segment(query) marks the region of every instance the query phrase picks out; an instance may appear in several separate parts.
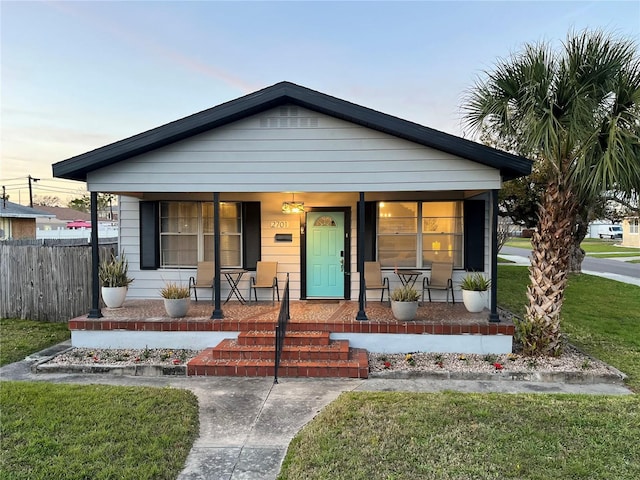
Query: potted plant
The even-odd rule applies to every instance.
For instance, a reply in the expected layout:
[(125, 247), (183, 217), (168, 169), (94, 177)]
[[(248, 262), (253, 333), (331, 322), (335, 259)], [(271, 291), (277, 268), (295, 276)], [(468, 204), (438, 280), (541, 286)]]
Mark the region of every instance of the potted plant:
[(414, 320), (416, 316), (418, 307), (418, 302), (420, 295), (416, 289), (408, 285), (406, 285), (394, 289), (391, 295), (391, 306), (394, 317), (398, 320), (405, 321)]
[(108, 308), (120, 308), (124, 302), (129, 284), (133, 282), (134, 279), (128, 276), (128, 262), (123, 252), (118, 259), (112, 252), (110, 259), (100, 263), (98, 271), (99, 279), (102, 286), (101, 290), (103, 301)]
[(480, 273), (470, 273), (462, 280), (461, 285), (463, 302), (467, 310), (474, 313), (481, 312), (487, 304), (487, 300), (488, 296), (487, 292), (491, 285), (491, 280)]
[(183, 317), (187, 314), (190, 304), (190, 291), (188, 286), (184, 286), (174, 282), (167, 282), (164, 288), (160, 289), (160, 293), (164, 300), (165, 309), (168, 315), (173, 318)]

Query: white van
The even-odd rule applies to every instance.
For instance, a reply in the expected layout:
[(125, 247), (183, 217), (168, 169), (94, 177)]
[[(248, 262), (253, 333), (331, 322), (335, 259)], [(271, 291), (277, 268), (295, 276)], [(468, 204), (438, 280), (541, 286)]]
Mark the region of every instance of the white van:
[(598, 227), (598, 235), (601, 239), (605, 238), (614, 239), (622, 239), (623, 235), (623, 231), (621, 225), (602, 225)]

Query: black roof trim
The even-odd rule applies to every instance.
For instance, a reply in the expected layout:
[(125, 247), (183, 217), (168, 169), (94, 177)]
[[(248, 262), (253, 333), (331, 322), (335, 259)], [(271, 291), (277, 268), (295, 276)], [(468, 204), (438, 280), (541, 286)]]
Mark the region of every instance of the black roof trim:
[(343, 100), (288, 82), (281, 82), (274, 85), (231, 101), (88, 152), (53, 164), (53, 177), (84, 181), (89, 172), (147, 152), (284, 104), (292, 104), (386, 133), (499, 169), (505, 180), (529, 174), (533, 163), (526, 158), (517, 156), (465, 139), (436, 130)]

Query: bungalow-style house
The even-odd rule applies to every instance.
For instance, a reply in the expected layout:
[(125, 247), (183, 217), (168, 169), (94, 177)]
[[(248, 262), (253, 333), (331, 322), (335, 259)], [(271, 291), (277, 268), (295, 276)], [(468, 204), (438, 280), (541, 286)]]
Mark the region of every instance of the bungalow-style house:
[[(258, 261), (275, 261), (281, 286), (288, 273), (291, 301), (317, 300), (358, 302), (356, 321), (368, 322), (366, 300), (379, 301), (380, 291), (364, 292), (364, 261), (379, 261), (393, 288), (401, 284), (395, 269), (413, 269), (428, 277), (432, 261), (446, 260), (454, 263), (453, 283), (459, 300), (459, 280), (469, 271), (483, 272), (494, 281), (486, 316), (492, 321), (499, 321), (496, 305), (496, 249), (497, 195), (504, 181), (531, 173), (531, 161), (461, 138), (447, 134), (288, 82), (281, 82), (256, 92), (53, 165), (54, 177), (85, 181), (95, 205), (98, 192), (119, 194), (120, 250), (125, 252), (134, 281), (129, 288), (127, 299), (154, 299), (167, 280), (185, 283), (195, 274), (198, 262), (216, 260), (216, 278), (221, 278), (220, 270), (232, 268), (245, 270), (238, 283), (239, 291), (248, 294), (250, 280)], [(198, 290), (198, 298), (215, 299), (211, 321), (225, 318), (223, 301), (231, 291), (222, 277), (213, 290)], [(198, 333), (172, 344), (175, 348), (216, 342), (218, 331)], [(122, 346), (136, 341), (131, 332), (122, 332), (122, 338), (112, 331), (108, 340)], [(102, 316), (94, 286), (94, 304), (87, 320)], [(419, 337), (404, 342), (402, 351), (416, 350), (420, 350)], [(511, 336), (505, 335), (496, 350), (511, 351)], [(445, 292), (433, 292), (433, 301), (445, 301)], [(104, 331), (95, 331), (91, 341), (97, 346)], [(271, 292), (259, 291), (262, 300), (271, 300)], [(174, 340), (189, 332), (172, 332)], [(93, 256), (97, 269), (97, 247)]]
[(51, 216), (46, 212), (26, 206), (0, 199), (0, 240), (13, 240), (36, 239), (36, 223), (37, 219)]
[(623, 236), (622, 246), (631, 247), (640, 247), (640, 216), (629, 216), (624, 218), (622, 222)]
[(66, 207), (50, 206), (38, 206), (39, 209), (50, 214), (48, 218), (44, 219), (39, 219), (36, 223), (38, 229), (45, 230), (49, 230), (66, 229), (69, 222), (78, 220), (90, 222), (90, 214)]

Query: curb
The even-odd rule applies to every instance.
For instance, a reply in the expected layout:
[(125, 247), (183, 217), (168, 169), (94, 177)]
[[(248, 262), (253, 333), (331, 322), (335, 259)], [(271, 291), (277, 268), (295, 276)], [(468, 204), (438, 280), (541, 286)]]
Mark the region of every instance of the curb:
[(107, 374), (117, 376), (142, 376), (149, 377), (172, 376), (186, 376), (187, 372), (186, 364), (176, 365), (155, 365), (151, 364), (131, 365), (117, 365), (101, 364), (93, 365), (89, 364), (83, 365), (66, 365), (48, 364), (49, 361), (58, 355), (66, 352), (72, 350), (71, 341), (68, 340), (28, 356), (24, 360), (30, 362), (34, 362), (30, 366), (30, 372), (37, 374), (41, 373), (76, 374)]
[[(611, 373), (597, 374), (576, 371), (550, 372), (506, 371), (484, 372), (423, 371), (419, 370), (394, 370), (370, 372), (368, 378), (373, 379), (415, 379), (448, 380), (495, 381), (521, 381), (574, 384), (612, 384), (624, 386), (627, 375), (614, 367), (607, 365)], [(68, 340), (26, 357), (24, 361), (33, 361), (30, 367), (31, 373), (90, 374), (107, 374), (117, 376), (143, 376), (152, 377), (171, 376), (175, 377), (182, 376), (187, 377), (187, 365), (161, 365), (157, 364), (127, 365), (90, 364), (82, 365), (64, 365), (46, 364), (54, 357), (73, 348)], [(589, 358), (595, 361), (599, 360), (572, 345), (578, 351)]]
[[(491, 381), (521, 381), (574, 384), (614, 384), (624, 386), (626, 375), (618, 371), (607, 374), (596, 374), (581, 372), (530, 372), (520, 371), (487, 373), (489, 372), (452, 372), (448, 371), (434, 372), (400, 370), (396, 371), (370, 372), (369, 379), (411, 379), (444, 380)], [(31, 366), (31, 371), (35, 373), (86, 374), (107, 374), (117, 376), (143, 376), (147, 377), (176, 376), (187, 376), (186, 365), (131, 365), (127, 366), (113, 365), (47, 365), (48, 358)]]
[(117, 376), (142, 376), (149, 377), (172, 376), (186, 376), (186, 365), (128, 365), (124, 366), (118, 365), (47, 365), (48, 358), (31, 366), (31, 372), (36, 373), (88, 374), (107, 374)]
[(442, 380), (463, 380), (486, 381), (522, 381), (575, 384), (612, 384), (623, 385), (626, 378), (624, 373), (617, 371), (607, 374), (596, 374), (581, 372), (550, 372), (502, 371), (493, 373), (471, 372), (452, 372), (448, 371), (432, 372), (399, 370), (401, 371), (369, 372), (369, 378), (386, 379), (419, 379)]

